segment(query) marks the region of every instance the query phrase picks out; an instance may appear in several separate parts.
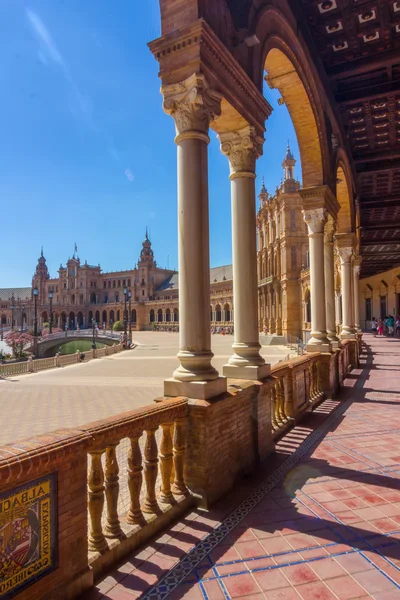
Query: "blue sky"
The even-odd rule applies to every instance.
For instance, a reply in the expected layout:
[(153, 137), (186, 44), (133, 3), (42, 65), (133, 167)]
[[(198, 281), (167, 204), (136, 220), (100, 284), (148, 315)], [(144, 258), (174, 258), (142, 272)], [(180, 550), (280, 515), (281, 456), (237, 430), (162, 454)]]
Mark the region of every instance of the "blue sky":
[[(42, 244), (52, 277), (73, 252), (75, 241), (81, 259), (93, 264), (100, 263), (104, 271), (132, 268), (138, 257), (147, 224), (159, 266), (177, 267), (176, 188), (176, 157), (173, 119), (163, 113), (157, 64), (146, 44), (160, 35), (159, 0), (147, 0), (140, 4), (140, 19), (137, 0), (31, 0), (4, 0), (0, 4), (0, 188), (1, 222), (0, 287), (29, 285)], [(212, 132), (210, 148), (210, 237), (212, 266), (231, 263), (230, 185), (228, 161), (221, 153), (215, 136)], [(289, 137), (294, 155), (299, 156), (294, 130), (286, 109), (277, 105), (278, 94), (267, 89), (265, 93), (275, 110), (267, 123), (267, 141), (257, 167), (259, 190), (262, 174), (270, 191), (279, 183), (282, 173), (281, 164)]]

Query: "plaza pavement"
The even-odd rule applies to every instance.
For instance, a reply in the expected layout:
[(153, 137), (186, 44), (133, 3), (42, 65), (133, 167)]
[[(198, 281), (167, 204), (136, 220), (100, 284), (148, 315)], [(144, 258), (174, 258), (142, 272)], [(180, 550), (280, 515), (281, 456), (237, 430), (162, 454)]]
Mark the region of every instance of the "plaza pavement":
[(365, 336), (367, 353), (363, 355), (360, 368), (349, 374), (338, 400), (325, 402), (278, 442), (275, 452), (257, 473), (236, 485), (234, 491), (208, 512), (194, 510), (147, 546), (129, 556), (86, 596), (84, 600), (253, 600), (395, 600), (400, 598), (400, 340), (389, 338), (374, 338), (370, 334)]
[[(136, 349), (84, 363), (0, 380), (1, 425), (0, 432), (0, 445), (29, 437), (62, 427), (73, 427), (89, 423), (93, 421), (150, 404), (156, 398), (163, 394), (163, 380), (171, 376), (178, 363), (176, 356), (178, 348), (178, 334), (163, 332), (134, 332), (133, 339), (138, 345)], [(213, 362), (220, 372), (231, 354), (232, 336), (212, 335), (213, 352), (215, 356)], [(289, 351), (286, 347), (278, 346), (262, 347), (262, 353), (268, 362), (274, 364), (285, 357)]]

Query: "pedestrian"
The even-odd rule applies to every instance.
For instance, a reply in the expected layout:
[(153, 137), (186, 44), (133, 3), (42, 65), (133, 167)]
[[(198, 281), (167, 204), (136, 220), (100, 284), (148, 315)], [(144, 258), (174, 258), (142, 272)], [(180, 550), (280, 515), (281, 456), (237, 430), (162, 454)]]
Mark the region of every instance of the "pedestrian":
[(390, 315), (387, 318), (388, 335), (391, 336), (395, 335), (394, 334), (394, 317)]
[(374, 335), (376, 337), (378, 325), (375, 317), (373, 317), (371, 322), (371, 326), (372, 332)]
[(395, 322), (395, 328), (396, 336), (399, 337), (400, 337), (400, 316), (397, 316)]
[(384, 332), (384, 323), (382, 319), (383, 318), (380, 318), (378, 324), (378, 336), (383, 336)]

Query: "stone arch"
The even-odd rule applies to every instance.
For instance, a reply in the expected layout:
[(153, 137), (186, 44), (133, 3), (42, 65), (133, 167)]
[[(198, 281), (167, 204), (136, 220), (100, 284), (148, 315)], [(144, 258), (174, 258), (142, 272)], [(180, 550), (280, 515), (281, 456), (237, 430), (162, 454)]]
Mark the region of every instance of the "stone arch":
[(88, 325), (91, 326), (92, 326), (93, 316), (93, 311), (89, 311), (88, 316)]
[(163, 313), (161, 307), (159, 310), (158, 308), (157, 315), (157, 322), (162, 322), (163, 320)]
[(111, 310), (109, 314), (109, 318), (110, 324), (113, 324), (115, 321), (115, 317), (114, 310)]
[(41, 315), (42, 323), (47, 322), (49, 321), (48, 316), (48, 315), (47, 311), (43, 311)]
[(77, 321), (79, 328), (82, 328), (83, 326), (83, 314), (80, 310), (77, 314)]
[(218, 303), (215, 307), (215, 318), (216, 322), (221, 322), (222, 320), (222, 314), (221, 305), (219, 304)]
[(95, 320), (98, 325), (100, 322), (100, 312), (97, 310), (95, 314)]
[(117, 310), (116, 315), (116, 320), (119, 321), (120, 321), (120, 310)]
[(336, 197), (340, 205), (340, 209), (338, 214), (337, 229), (338, 233), (350, 233), (354, 230), (353, 226), (354, 216), (352, 208), (353, 204), (353, 194), (351, 182), (351, 177), (348, 170), (343, 162), (340, 160), (337, 165), (336, 174)]
[(171, 311), (168, 307), (165, 312), (165, 318), (166, 322), (170, 322), (171, 320)]
[(102, 324), (107, 323), (107, 311), (105, 310), (103, 310), (102, 315)]
[(155, 314), (154, 309), (151, 309), (149, 315), (149, 319), (150, 323), (155, 322)]
[(131, 321), (132, 323), (136, 323), (137, 321), (137, 314), (136, 309), (132, 309), (131, 314)]
[(231, 312), (229, 303), (225, 303), (223, 310), (224, 310), (225, 317), (225, 321), (227, 322), (231, 321)]
[(75, 327), (75, 314), (72, 310), (69, 314), (68, 321), (68, 326), (71, 330), (72, 329)]
[(175, 308), (173, 312), (173, 321), (175, 322), (179, 322), (179, 312), (178, 308)]

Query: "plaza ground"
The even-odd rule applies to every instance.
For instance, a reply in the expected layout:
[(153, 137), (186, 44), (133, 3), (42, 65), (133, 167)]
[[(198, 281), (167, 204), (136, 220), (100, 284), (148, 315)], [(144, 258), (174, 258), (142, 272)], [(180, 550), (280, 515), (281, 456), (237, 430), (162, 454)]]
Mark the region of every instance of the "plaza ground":
[(396, 600), (400, 595), (400, 340), (374, 338), (367, 333), (365, 349), (359, 369), (353, 370), (336, 400), (324, 402), (278, 443), (275, 453), (253, 477), (239, 483), (234, 491), (208, 512), (193, 511), (143, 549), (131, 555), (90, 592), (84, 596), (84, 600), (131, 600), (138, 598), (149, 600), (230, 600), (347, 600), (356, 599)]
[[(179, 364), (176, 356), (178, 349), (178, 333), (144, 332), (134, 332), (133, 339), (138, 345), (134, 350), (80, 364), (0, 380), (0, 402), (3, 407), (0, 445), (19, 440), (63, 427), (73, 427), (144, 406), (153, 402), (154, 399), (163, 395), (163, 381), (172, 375), (173, 371)], [(216, 335), (211, 336), (214, 355), (213, 365), (220, 371), (232, 353), (231, 347), (233, 336)], [(268, 363), (274, 364), (285, 358), (289, 351), (287, 347), (279, 346), (267, 346), (262, 348), (262, 353)]]

